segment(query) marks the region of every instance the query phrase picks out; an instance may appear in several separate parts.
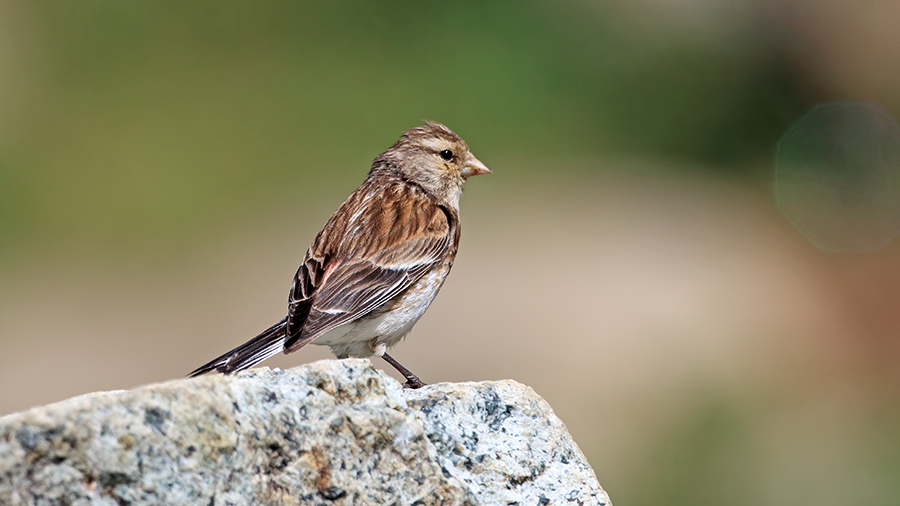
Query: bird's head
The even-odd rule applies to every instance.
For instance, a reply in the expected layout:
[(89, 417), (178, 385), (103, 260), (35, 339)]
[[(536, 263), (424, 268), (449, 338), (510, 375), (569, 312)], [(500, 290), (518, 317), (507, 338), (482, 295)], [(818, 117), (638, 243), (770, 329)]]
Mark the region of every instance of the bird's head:
[(472, 176), (491, 173), (490, 169), (473, 155), (464, 141), (447, 127), (439, 123), (429, 121), (423, 125), (407, 130), (397, 142), (377, 158), (373, 164), (372, 172), (380, 170), (398, 171), (403, 178), (420, 186), (436, 198), (456, 207), (466, 179)]

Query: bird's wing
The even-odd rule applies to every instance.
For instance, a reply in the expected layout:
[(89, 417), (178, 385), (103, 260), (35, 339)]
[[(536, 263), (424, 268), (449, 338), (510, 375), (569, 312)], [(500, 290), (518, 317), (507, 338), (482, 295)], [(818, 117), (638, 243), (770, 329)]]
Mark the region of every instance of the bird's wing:
[[(289, 302), (288, 335), (284, 351), (292, 352), (330, 330), (364, 316), (401, 293), (456, 250), (458, 234), (455, 217), (452, 212), (430, 202), (414, 192), (400, 190), (400, 194), (359, 201), (353, 213), (353, 195), (335, 214), (317, 238), (295, 277)], [(349, 215), (353, 217), (343, 222), (337, 217)]]

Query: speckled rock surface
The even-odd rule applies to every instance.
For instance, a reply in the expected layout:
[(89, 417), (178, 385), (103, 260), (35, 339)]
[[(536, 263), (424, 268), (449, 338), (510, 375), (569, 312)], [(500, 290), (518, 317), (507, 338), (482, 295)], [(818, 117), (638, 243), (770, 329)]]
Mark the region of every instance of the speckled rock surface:
[(373, 367), (368, 360), (321, 361), (285, 371), (257, 369), (233, 375), (178, 380), (127, 391), (92, 394), (0, 418), (0, 505), (311, 505), (390, 504), (407, 505), (541, 504), (606, 505), (609, 501), (580, 450), (547, 403), (527, 387), (511, 381), (433, 385), (417, 391), (404, 391), (399, 383)]

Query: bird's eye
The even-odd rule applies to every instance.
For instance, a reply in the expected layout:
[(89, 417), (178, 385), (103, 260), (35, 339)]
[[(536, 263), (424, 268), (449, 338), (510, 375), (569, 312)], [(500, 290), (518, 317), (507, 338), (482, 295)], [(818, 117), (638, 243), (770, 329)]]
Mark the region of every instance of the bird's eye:
[(443, 160), (448, 161), (452, 159), (453, 155), (452, 151), (448, 150), (443, 150), (440, 152), (440, 156)]

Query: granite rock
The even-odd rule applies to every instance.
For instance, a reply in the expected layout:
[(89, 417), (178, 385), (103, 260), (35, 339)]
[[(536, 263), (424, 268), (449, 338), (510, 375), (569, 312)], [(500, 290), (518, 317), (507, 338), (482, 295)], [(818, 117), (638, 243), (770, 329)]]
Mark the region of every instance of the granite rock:
[(410, 505), (541, 504), (608, 505), (609, 501), (585, 458), (549, 405), (529, 387), (510, 381), (432, 385), (419, 390), (404, 390), (400, 384), (364, 360), (322, 361), (288, 370), (255, 369), (230, 376), (212, 376), (172, 381), (131, 390), (91, 394), (0, 418), (0, 505), (28, 505), (314, 505), (387, 504)]

